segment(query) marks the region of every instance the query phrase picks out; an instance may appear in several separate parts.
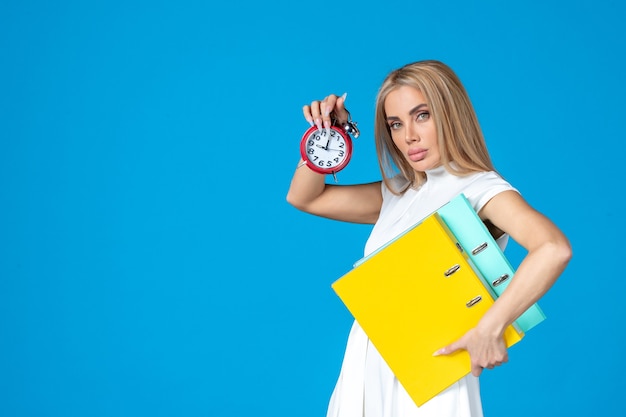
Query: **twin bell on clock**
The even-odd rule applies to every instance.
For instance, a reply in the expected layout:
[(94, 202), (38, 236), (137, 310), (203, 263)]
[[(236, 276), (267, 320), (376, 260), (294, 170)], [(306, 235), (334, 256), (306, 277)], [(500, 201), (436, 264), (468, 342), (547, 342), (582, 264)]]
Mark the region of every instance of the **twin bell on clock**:
[(334, 120), (331, 127), (319, 129), (317, 126), (313, 126), (306, 131), (303, 136), (301, 141), (300, 150), (303, 161), (312, 171), (322, 174), (335, 174), (347, 166), (352, 156), (352, 142), (350, 135), (357, 139), (360, 133), (356, 126), (356, 122), (353, 122), (349, 116), (347, 121), (342, 124), (337, 124)]

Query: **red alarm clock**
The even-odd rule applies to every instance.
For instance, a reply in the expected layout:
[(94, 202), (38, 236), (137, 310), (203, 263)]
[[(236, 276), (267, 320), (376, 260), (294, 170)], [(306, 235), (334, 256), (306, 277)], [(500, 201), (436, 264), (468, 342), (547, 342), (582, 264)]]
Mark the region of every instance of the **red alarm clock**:
[(349, 120), (342, 126), (333, 125), (333, 127), (318, 129), (317, 126), (313, 126), (306, 131), (302, 137), (300, 149), (303, 162), (312, 170), (321, 174), (335, 174), (347, 166), (352, 156), (352, 141), (349, 135), (353, 135), (355, 139), (360, 135), (355, 123)]

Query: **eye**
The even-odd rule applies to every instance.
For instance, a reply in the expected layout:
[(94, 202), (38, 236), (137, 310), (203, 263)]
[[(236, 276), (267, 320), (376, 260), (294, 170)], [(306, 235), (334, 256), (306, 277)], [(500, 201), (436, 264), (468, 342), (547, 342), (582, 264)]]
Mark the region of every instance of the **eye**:
[(430, 113), (426, 111), (422, 111), (424, 112), (421, 112), (416, 115), (416, 119), (419, 121), (425, 121), (429, 119), (430, 117)]
[(389, 126), (391, 130), (396, 130), (400, 128), (401, 127), (401, 123), (397, 121), (394, 121), (389, 123)]

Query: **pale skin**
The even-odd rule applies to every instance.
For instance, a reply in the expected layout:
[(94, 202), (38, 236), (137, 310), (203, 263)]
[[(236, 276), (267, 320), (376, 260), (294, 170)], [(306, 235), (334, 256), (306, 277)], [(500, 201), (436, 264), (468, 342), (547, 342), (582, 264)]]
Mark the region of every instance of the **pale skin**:
[[(479, 215), (484, 221), (489, 221), (499, 230), (507, 234), (528, 251), (516, 271), (516, 276), (476, 326), (455, 342), (436, 351), (433, 355), (448, 355), (460, 350), (466, 350), (471, 358), (471, 373), (478, 377), (485, 368), (491, 369), (508, 361), (508, 354), (503, 335), (506, 328), (549, 290), (565, 268), (572, 255), (571, 247), (568, 240), (555, 224), (528, 204), (516, 191), (506, 191), (496, 195), (480, 210)], [(326, 184), (324, 176), (303, 167), (295, 171), (287, 197), (287, 201), (302, 211), (336, 220), (359, 223), (374, 224), (378, 218), (382, 203), (381, 182), (352, 185), (341, 185)], [(435, 127), (428, 108), (428, 104), (419, 90), (404, 85), (389, 93), (384, 104), (385, 112), (393, 141), (415, 170), (421, 172), (440, 166), (440, 156)], [(348, 115), (345, 109), (345, 96), (330, 95), (320, 101), (314, 101), (303, 108), (304, 117), (310, 123), (322, 127), (329, 127), (331, 123), (331, 112), (341, 121), (347, 120)]]

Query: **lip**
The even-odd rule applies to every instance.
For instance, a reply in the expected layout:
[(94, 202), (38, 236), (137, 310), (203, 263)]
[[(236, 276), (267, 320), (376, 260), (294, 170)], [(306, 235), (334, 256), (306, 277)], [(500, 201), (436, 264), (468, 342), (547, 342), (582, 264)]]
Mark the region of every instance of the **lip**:
[(415, 149), (410, 149), (408, 152), (408, 156), (411, 161), (415, 162), (423, 160), (426, 157), (427, 151), (428, 153), (427, 149), (421, 148), (413, 148)]

